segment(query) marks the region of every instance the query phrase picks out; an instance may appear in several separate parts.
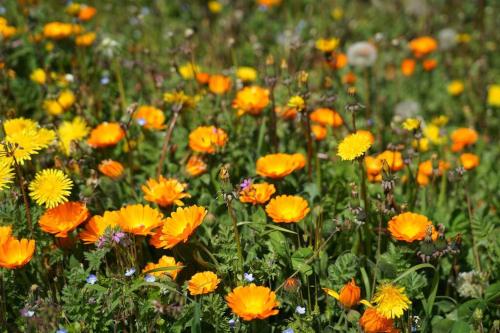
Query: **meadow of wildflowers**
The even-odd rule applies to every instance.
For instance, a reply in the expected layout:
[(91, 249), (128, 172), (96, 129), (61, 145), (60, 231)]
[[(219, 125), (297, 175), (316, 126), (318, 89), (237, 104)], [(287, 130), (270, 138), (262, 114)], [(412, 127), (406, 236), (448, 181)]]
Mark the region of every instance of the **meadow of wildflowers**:
[(386, 1), (336, 0), (109, 0), (81, 2), (57, 0), (2, 0), (0, 8), (0, 332), (238, 332), (242, 333), (385, 332), (500, 332), (499, 185), (500, 38), (498, 34), (500, 3), (494, 0), (457, 1), (411, 0)]

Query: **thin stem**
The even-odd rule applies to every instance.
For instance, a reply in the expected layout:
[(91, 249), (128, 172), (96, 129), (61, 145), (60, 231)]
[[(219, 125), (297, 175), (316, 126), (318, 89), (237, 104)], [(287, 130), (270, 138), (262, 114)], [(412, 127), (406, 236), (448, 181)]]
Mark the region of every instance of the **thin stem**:
[(170, 122), (169, 125), (167, 132), (165, 136), (162, 148), (161, 154), (157, 168), (157, 172), (156, 173), (158, 178), (161, 175), (163, 168), (164, 163), (167, 155), (169, 144), (172, 134), (180, 112), (180, 109), (175, 108), (174, 111), (173, 117)]
[(276, 123), (277, 123), (275, 108), (275, 99), (274, 88), (274, 84), (271, 88), (270, 94), (271, 100), (270, 121), (269, 132), (270, 138), (274, 152), (278, 152), (278, 146), (277, 127)]
[(14, 163), (17, 177), (22, 194), (26, 214), (27, 224), (28, 222), (28, 227), (30, 231), (30, 236), (32, 236), (33, 232), (32, 218), (31, 215), (29, 201), (24, 186), (24, 182), (21, 170), (17, 161), (15, 157), (13, 156), (12, 156)]
[(305, 134), (307, 142), (307, 161), (308, 173), (308, 177), (311, 182), (312, 178), (312, 168), (313, 148), (313, 144), (311, 132), (311, 123), (308, 110), (307, 111), (307, 107), (304, 111), (304, 129), (306, 133)]
[(481, 266), (480, 259), (477, 247), (476, 240), (474, 235), (473, 224), (472, 217), (473, 219), (473, 213), (470, 199), (469, 192), (467, 187), (466, 185), (465, 193), (467, 205), (469, 225), (471, 229), (472, 247), (472, 249), (476, 266), (479, 272), (483, 271), (482, 270)]
[(0, 299), (1, 305), (0, 320), (0, 324), (4, 325), (7, 321), (7, 320), (6, 297), (4, 285), (4, 269), (0, 267), (0, 289), (1, 301)]
[(231, 218), (234, 232), (234, 238), (236, 243), (239, 262), (240, 270), (241, 273), (243, 273), (243, 263), (244, 263), (241, 245), (239, 232), (237, 224), (237, 219), (234, 211), (232, 207), (232, 199), (228, 199), (226, 202), (227, 207)]

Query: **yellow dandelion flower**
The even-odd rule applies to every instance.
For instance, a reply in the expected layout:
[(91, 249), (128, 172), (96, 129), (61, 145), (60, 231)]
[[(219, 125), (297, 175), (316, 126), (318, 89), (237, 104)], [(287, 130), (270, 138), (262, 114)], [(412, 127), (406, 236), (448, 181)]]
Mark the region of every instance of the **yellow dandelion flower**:
[(372, 301), (376, 304), (376, 308), (379, 313), (385, 317), (390, 319), (397, 318), (401, 317), (406, 309), (408, 308), (411, 302), (408, 298), (404, 293), (404, 288), (393, 285), (389, 283), (385, 283), (380, 285), (377, 289), (377, 291)]
[(192, 63), (187, 63), (179, 67), (179, 73), (185, 80), (192, 79), (193, 79), (196, 73), (200, 72), (200, 67)]
[(20, 117), (21, 118), (17, 118), (6, 120), (3, 125), (5, 133), (8, 136), (20, 131), (27, 130), (36, 130), (37, 128), (37, 123), (33, 120)]
[(450, 118), (444, 115), (439, 115), (441, 116), (434, 117), (431, 122), (433, 124), (439, 127), (443, 127), (444, 126), (448, 123), (449, 119)]
[(45, 84), (47, 77), (47, 75), (43, 69), (39, 68), (37, 68), (31, 73), (30, 78), (33, 81), (41, 85)]
[(4, 158), (0, 158), (0, 191), (8, 187), (8, 184), (11, 183), (14, 176), (13, 168), (12, 167), (8, 160)]
[(420, 120), (419, 120), (415, 118), (409, 118), (405, 120), (402, 125), (404, 129), (405, 129), (408, 131), (412, 131), (418, 129), (420, 126)]
[(461, 94), (464, 90), (464, 84), (462, 81), (458, 80), (454, 80), (447, 85), (447, 90), (449, 94), (453, 96), (457, 96)]
[(304, 109), (305, 107), (305, 103), (304, 99), (300, 96), (296, 95), (291, 97), (288, 102), (288, 107), (290, 107), (298, 110), (299, 111)]
[(487, 103), (492, 106), (499, 107), (500, 107), (500, 84), (492, 84), (488, 89)]
[(334, 50), (339, 45), (340, 41), (338, 38), (331, 38), (327, 39), (321, 38), (315, 41), (315, 48), (323, 52), (330, 52)]
[(77, 116), (71, 121), (63, 121), (59, 127), (57, 131), (57, 135), (59, 138), (60, 144), (60, 148), (68, 157), (71, 153), (72, 142), (77, 142), (85, 138), (89, 132), (89, 128), (85, 122), (82, 118)]
[(343, 141), (339, 144), (338, 149), (337, 155), (343, 160), (347, 160), (351, 161), (358, 157), (362, 156), (372, 145), (370, 138), (365, 135), (359, 133), (355, 133), (349, 135), (343, 139)]
[(437, 145), (441, 145), (445, 143), (446, 143), (447, 139), (446, 136), (442, 135), (441, 132), (440, 127), (434, 124), (429, 124), (429, 125), (425, 127), (423, 132), (425, 137), (432, 143)]
[(36, 203), (40, 205), (44, 204), (48, 208), (52, 208), (63, 202), (67, 202), (73, 185), (73, 181), (60, 170), (56, 169), (44, 169), (36, 174), (35, 179), (29, 184), (30, 195), (32, 199), (36, 201)]
[[(23, 165), (25, 160), (30, 160), (32, 155), (37, 154), (42, 149), (47, 147), (55, 138), (55, 132), (51, 130), (27, 127), (26, 129), (8, 134), (5, 139), (5, 142), (10, 145), (10, 152), (13, 152), (13, 156), (19, 164)], [(0, 146), (0, 156), (7, 156), (11, 163), (13, 162), (12, 157), (8, 154), (5, 146)], [(10, 127), (9, 131), (13, 129)]]

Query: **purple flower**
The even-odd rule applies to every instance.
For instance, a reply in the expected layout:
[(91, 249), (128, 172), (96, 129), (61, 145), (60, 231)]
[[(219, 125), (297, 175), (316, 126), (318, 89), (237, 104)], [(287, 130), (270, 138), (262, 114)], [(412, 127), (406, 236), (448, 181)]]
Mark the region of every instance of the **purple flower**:
[(248, 179), (244, 179), (240, 185), (240, 189), (242, 190), (246, 190), (248, 188), (252, 185), (252, 179), (250, 178), (246, 178)]
[(151, 283), (156, 281), (156, 279), (154, 275), (148, 274), (146, 275), (145, 275), (144, 279), (146, 282), (150, 282)]
[(131, 268), (127, 270), (126, 269), (125, 275), (126, 277), (130, 277), (131, 276), (136, 272), (135, 268)]
[(117, 231), (119, 232), (115, 232), (112, 236), (112, 240), (116, 243), (120, 243), (120, 242), (123, 237), (125, 237), (125, 233), (121, 231)]
[(244, 273), (244, 279), (248, 282), (253, 282), (254, 280), (253, 274), (249, 273)]
[(86, 278), (86, 282), (91, 285), (94, 285), (97, 281), (98, 280), (96, 275), (92, 274), (91, 274)]
[(102, 248), (104, 246), (106, 242), (106, 238), (105, 236), (101, 236), (98, 240), (97, 242), (97, 246), (98, 248)]

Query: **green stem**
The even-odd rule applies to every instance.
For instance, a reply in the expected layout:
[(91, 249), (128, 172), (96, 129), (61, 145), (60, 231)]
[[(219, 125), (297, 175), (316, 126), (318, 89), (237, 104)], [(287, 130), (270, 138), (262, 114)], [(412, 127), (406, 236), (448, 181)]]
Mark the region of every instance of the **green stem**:
[(232, 207), (232, 203), (230, 199), (226, 201), (226, 202), (229, 214), (230, 214), (234, 232), (234, 238), (236, 243), (238, 256), (239, 261), (240, 271), (243, 275), (243, 265), (244, 263), (242, 251), (239, 232), (237, 224), (237, 219), (234, 211)]

